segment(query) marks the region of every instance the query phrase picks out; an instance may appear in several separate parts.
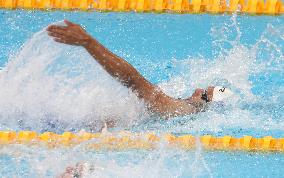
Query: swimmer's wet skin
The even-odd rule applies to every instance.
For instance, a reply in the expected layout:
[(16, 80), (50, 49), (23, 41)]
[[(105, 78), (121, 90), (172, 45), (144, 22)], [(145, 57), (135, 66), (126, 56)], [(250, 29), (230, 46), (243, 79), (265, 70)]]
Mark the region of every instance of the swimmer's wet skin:
[[(56, 42), (84, 47), (89, 53), (108, 73), (134, 92), (137, 93), (137, 96), (145, 101), (150, 111), (156, 113), (165, 118), (192, 114), (201, 111), (208, 102), (215, 101), (220, 101), (229, 97), (233, 94), (229, 89), (222, 87), (217, 87), (209, 86), (206, 90), (200, 89), (196, 89), (192, 96), (186, 99), (176, 99), (169, 96), (164, 93), (156, 86), (152, 84), (147, 80), (130, 64), (125, 60), (114, 54), (92, 37), (79, 25), (66, 20), (64, 21), (67, 26), (51, 25), (47, 28), (49, 36), (53, 37)], [(68, 167), (63, 174), (58, 177), (62, 178), (81, 177), (83, 174), (90, 171), (90, 169), (85, 169), (82, 163), (74, 167)]]
[(206, 90), (200, 89), (196, 89), (192, 96), (186, 99), (176, 99), (169, 96), (164, 93), (156, 86), (152, 84), (147, 80), (130, 64), (125, 60), (114, 54), (92, 37), (79, 25), (66, 20), (65, 21), (66, 26), (50, 25), (47, 29), (48, 35), (52, 37), (56, 42), (84, 47), (93, 58), (113, 77), (120, 81), (125, 86), (129, 88), (136, 93), (139, 98), (144, 100), (151, 112), (156, 113), (165, 118), (192, 114), (201, 111), (208, 102), (222, 100), (232, 95), (231, 91), (225, 88), (209, 86)]

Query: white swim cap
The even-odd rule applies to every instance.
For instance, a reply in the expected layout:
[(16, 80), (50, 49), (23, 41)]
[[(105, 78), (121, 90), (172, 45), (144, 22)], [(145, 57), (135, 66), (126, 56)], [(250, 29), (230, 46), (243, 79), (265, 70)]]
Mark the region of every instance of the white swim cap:
[(234, 93), (230, 90), (229, 89), (224, 87), (216, 86), (215, 88), (214, 86), (213, 95), (212, 101), (222, 101), (234, 95)]

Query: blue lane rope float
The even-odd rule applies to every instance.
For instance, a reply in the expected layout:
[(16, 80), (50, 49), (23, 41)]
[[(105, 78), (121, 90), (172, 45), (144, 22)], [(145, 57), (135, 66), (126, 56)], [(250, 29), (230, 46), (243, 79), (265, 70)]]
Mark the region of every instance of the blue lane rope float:
[(0, 145), (4, 146), (12, 144), (39, 145), (46, 145), (50, 148), (63, 146), (64, 147), (70, 147), (89, 141), (86, 145), (89, 149), (98, 150), (116, 150), (139, 149), (154, 149), (158, 147), (159, 143), (162, 143), (168, 147), (174, 147), (184, 149), (186, 150), (193, 149), (199, 145), (208, 150), (244, 151), (280, 152), (284, 152), (284, 138), (274, 138), (271, 136), (266, 136), (261, 138), (257, 138), (250, 136), (245, 136), (238, 138), (231, 136), (215, 137), (211, 135), (206, 135), (198, 137), (188, 135), (176, 136), (172, 134), (164, 134), (159, 136), (153, 133), (135, 133), (125, 132), (114, 134), (92, 133), (85, 132), (76, 134), (69, 132), (65, 132), (62, 134), (58, 134), (51, 132), (46, 132), (41, 134), (31, 131), (21, 131), (17, 133), (13, 131), (0, 131)]

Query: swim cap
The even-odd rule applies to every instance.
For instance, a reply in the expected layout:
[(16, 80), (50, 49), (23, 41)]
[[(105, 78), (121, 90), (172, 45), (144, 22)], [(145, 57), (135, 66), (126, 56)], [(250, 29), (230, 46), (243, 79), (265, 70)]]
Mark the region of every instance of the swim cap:
[(234, 93), (230, 90), (229, 89), (224, 87), (216, 86), (215, 88), (214, 86), (213, 95), (212, 101), (222, 101), (232, 96), (233, 96)]

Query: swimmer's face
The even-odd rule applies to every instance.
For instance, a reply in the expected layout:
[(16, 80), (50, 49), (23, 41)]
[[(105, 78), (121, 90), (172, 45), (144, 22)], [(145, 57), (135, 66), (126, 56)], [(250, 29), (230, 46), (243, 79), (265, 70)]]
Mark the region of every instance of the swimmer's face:
[(195, 90), (195, 91), (192, 95), (192, 96), (187, 99), (191, 102), (205, 102), (203, 101), (211, 102), (213, 97), (213, 92), (214, 88), (213, 86), (209, 86), (208, 88), (204, 90), (204, 89), (199, 88)]

